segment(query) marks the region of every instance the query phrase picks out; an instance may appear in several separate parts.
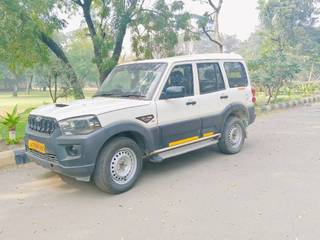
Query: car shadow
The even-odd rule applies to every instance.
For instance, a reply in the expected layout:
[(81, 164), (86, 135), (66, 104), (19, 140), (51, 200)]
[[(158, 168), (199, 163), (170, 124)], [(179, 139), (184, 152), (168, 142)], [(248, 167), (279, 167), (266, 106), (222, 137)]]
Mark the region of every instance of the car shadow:
[[(207, 164), (206, 165), (212, 164), (212, 160), (218, 164), (222, 161), (226, 161), (226, 155), (219, 152), (217, 146), (212, 146), (205, 148), (201, 149), (188, 153), (175, 157), (167, 159), (160, 163), (145, 162), (141, 175), (136, 185), (136, 187), (129, 191), (143, 191), (141, 187), (152, 179), (152, 181), (157, 181), (157, 178), (167, 177), (173, 174), (176, 174), (177, 171), (183, 171), (191, 169), (199, 165)], [(52, 172), (44, 172), (39, 176), (40, 180), (50, 179), (54, 179), (61, 183), (54, 186), (58, 188), (65, 191), (66, 193), (75, 194), (79, 196), (90, 196), (94, 195), (107, 196), (120, 196), (116, 195), (107, 194), (101, 191), (94, 185), (93, 181), (87, 182), (82, 182), (75, 179), (71, 178)], [(138, 187), (141, 190), (137, 190)], [(245, 148), (249, 147), (250, 146), (246, 146)], [(229, 159), (233, 159), (232, 157)]]
[[(191, 168), (195, 166), (193, 165), (204, 163), (202, 162), (208, 161), (208, 158), (213, 159), (217, 156), (222, 155), (218, 152), (216, 147), (209, 147), (192, 152), (184, 154), (173, 158), (167, 159), (160, 163), (152, 163), (146, 161), (139, 180), (138, 181), (139, 185), (152, 176), (153, 179), (158, 176), (166, 174), (174, 173), (178, 169), (182, 170), (185, 168)], [(92, 193), (106, 195), (95, 187), (93, 181), (87, 182), (82, 182), (75, 179), (52, 172), (48, 171), (42, 173), (38, 176), (38, 180), (42, 181), (50, 179), (54, 182), (59, 182), (61, 183), (54, 186), (66, 191), (77, 192), (76, 190), (83, 192), (88, 192)]]
[(213, 147), (211, 146), (201, 149), (175, 157), (167, 159), (160, 163), (145, 162), (144, 168), (142, 174), (147, 176), (151, 174), (154, 175), (173, 172), (177, 170), (182, 170), (186, 168), (191, 168), (198, 164), (202, 164), (207, 161), (220, 159), (223, 155), (219, 152), (216, 146)]

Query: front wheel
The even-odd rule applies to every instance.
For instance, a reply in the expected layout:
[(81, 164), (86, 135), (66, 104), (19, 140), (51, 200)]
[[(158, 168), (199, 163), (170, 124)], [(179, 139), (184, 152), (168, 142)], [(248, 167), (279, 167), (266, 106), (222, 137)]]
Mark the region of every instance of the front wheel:
[(143, 158), (142, 153), (137, 143), (129, 138), (125, 137), (120, 137), (114, 139), (103, 148), (98, 158), (94, 175), (94, 182), (98, 188), (105, 192), (116, 194), (124, 192), (128, 190), (133, 187), (141, 172), (143, 163)]
[(218, 146), (221, 152), (228, 154), (235, 154), (241, 151), (243, 145), (245, 140), (245, 127), (242, 120), (237, 117), (230, 117), (227, 121), (224, 128), (222, 135), (219, 141)]

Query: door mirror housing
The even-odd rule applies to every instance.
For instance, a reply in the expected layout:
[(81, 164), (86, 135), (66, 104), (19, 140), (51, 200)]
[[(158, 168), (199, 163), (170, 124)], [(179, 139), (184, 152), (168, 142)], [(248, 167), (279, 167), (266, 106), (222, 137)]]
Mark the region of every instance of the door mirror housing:
[(181, 86), (170, 86), (172, 87), (168, 87), (165, 92), (165, 97), (166, 99), (179, 98), (185, 97), (186, 94), (185, 87)]

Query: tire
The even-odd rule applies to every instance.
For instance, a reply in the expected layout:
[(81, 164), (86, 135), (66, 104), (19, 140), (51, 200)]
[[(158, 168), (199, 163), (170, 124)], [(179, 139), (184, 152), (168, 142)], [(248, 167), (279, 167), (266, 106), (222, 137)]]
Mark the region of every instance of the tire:
[(229, 154), (235, 154), (240, 152), (243, 146), (245, 139), (246, 134), (245, 127), (242, 120), (237, 117), (229, 117), (226, 122), (223, 132), (218, 144), (219, 149), (222, 153)]
[(115, 194), (118, 194), (127, 191), (133, 187), (137, 180), (141, 172), (143, 164), (143, 157), (142, 152), (140, 148), (135, 141), (129, 138), (125, 137), (117, 137), (104, 146), (97, 160), (95, 171), (93, 177), (95, 183), (98, 188), (104, 192)]

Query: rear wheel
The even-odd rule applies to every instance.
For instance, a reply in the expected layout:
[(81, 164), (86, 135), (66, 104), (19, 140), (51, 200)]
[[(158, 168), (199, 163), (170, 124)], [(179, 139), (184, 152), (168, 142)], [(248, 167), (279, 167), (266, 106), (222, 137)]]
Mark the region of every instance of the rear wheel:
[(221, 152), (228, 154), (235, 154), (241, 151), (243, 145), (245, 140), (245, 127), (242, 120), (237, 117), (229, 117), (227, 121), (224, 128), (222, 135), (219, 141), (218, 146)]
[(142, 153), (137, 143), (129, 138), (123, 137), (118, 137), (113, 140), (109, 143), (102, 149), (101, 153), (98, 158), (94, 175), (94, 181), (98, 188), (105, 192), (116, 194), (126, 191), (133, 187), (135, 183), (139, 176), (142, 169), (143, 161)]

